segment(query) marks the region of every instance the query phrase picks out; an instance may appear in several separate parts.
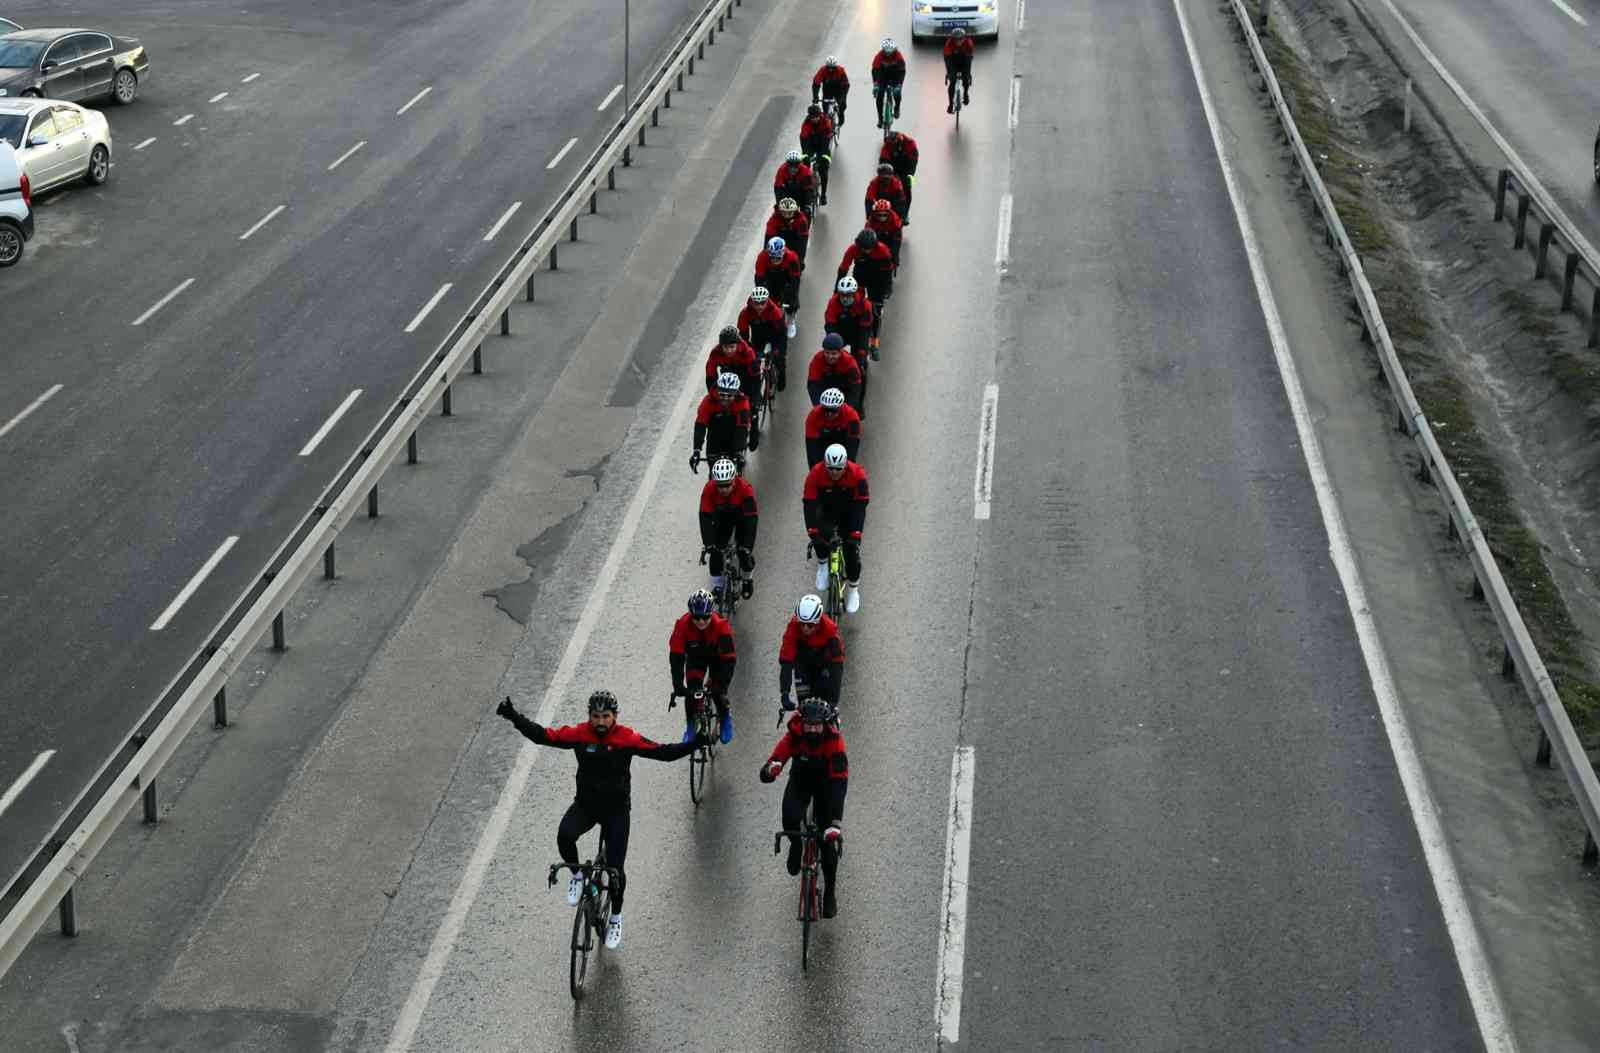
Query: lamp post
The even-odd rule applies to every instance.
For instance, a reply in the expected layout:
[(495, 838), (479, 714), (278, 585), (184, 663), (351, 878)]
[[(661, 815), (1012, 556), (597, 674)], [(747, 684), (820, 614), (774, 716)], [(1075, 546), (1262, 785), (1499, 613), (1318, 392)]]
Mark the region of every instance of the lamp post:
[(629, 70), (630, 42), (631, 0), (624, 0), (624, 120), (631, 105), (631, 90)]

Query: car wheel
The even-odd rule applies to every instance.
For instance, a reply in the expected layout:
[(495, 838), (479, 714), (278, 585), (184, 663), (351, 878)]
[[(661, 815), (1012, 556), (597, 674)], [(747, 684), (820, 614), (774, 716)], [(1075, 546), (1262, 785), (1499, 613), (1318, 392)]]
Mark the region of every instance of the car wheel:
[(42, 93), (37, 89), (30, 89), (25, 90), (21, 93), (22, 97), (37, 98), (42, 98)]
[(131, 104), (136, 98), (138, 93), (138, 76), (131, 68), (124, 68), (117, 71), (113, 81), (113, 97), (118, 104), (123, 105)]
[(88, 184), (96, 186), (102, 185), (108, 180), (110, 172), (109, 150), (104, 145), (96, 145), (91, 153), (87, 170), (84, 177)]
[(8, 218), (0, 220), (0, 268), (12, 266), (19, 261), (23, 253), (24, 239), (21, 227), (14, 221)]

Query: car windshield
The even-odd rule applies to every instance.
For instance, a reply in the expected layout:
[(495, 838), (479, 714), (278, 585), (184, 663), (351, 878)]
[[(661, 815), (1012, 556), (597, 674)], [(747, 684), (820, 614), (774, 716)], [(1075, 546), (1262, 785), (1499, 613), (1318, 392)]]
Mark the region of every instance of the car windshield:
[(27, 68), (32, 67), (45, 46), (45, 42), (30, 40), (16, 40), (0, 38), (0, 68)]
[(27, 118), (23, 115), (11, 114), (0, 114), (0, 141), (7, 141), (16, 149), (21, 149), (21, 139)]

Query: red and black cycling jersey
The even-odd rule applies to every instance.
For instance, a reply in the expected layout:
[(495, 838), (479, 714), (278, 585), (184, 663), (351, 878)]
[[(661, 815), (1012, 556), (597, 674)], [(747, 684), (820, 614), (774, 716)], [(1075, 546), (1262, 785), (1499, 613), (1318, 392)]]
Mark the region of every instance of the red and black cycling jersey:
[(808, 241), (811, 230), (810, 220), (803, 209), (797, 208), (792, 217), (786, 217), (775, 209), (768, 219), (765, 230), (765, 239), (769, 241), (775, 236), (784, 238), (788, 248), (797, 250), (791, 239), (797, 238)]
[(803, 121), (799, 134), (800, 148), (803, 153), (811, 155), (818, 155), (826, 157), (831, 149), (832, 139), (835, 129), (834, 123), (825, 113), (814, 117), (809, 116)]
[(722, 694), (731, 683), (737, 660), (734, 636), (731, 627), (725, 618), (713, 612), (705, 629), (696, 626), (688, 612), (678, 618), (669, 641), (669, 661), (675, 690), (682, 690), (704, 681), (707, 674), (712, 678), (707, 687), (715, 694)]
[(779, 295), (788, 287), (789, 283), (799, 283), (803, 270), (803, 263), (793, 249), (786, 248), (785, 253), (779, 262), (774, 263), (764, 248), (758, 254), (755, 265), (755, 273), (756, 283), (765, 286), (774, 295)]
[(751, 345), (741, 338), (731, 354), (725, 353), (720, 343), (713, 346), (706, 361), (705, 372), (707, 392), (717, 391), (717, 377), (722, 373), (733, 373), (740, 378), (742, 394), (748, 396), (756, 391), (756, 380), (759, 369), (759, 359)]
[(782, 352), (787, 348), (786, 316), (777, 301), (769, 299), (759, 307), (748, 302), (739, 314), (736, 324), (743, 339), (754, 348), (761, 349), (770, 343), (775, 351)]
[(699, 510), (702, 515), (720, 515), (732, 512), (745, 517), (756, 517), (758, 513), (756, 495), (752, 484), (742, 476), (735, 476), (731, 490), (725, 495), (714, 481), (709, 480), (705, 483), (701, 496)]
[[(802, 716), (796, 714), (791, 717), (785, 734), (779, 739), (769, 757), (767, 763), (792, 764), (790, 770), (792, 779), (843, 780), (848, 779), (848, 765), (845, 741), (841, 731), (829, 723), (817, 743), (811, 742), (804, 733)], [(842, 818), (841, 814), (835, 811), (834, 818)]]
[(577, 760), (577, 804), (593, 816), (630, 808), (631, 761), (635, 755), (661, 761), (672, 761), (685, 756), (694, 749), (693, 743), (659, 744), (642, 736), (633, 729), (618, 723), (604, 735), (599, 735), (589, 723), (556, 727), (545, 727), (518, 713), (509, 718), (523, 735), (536, 744), (575, 751)]
[(848, 94), (850, 82), (845, 68), (841, 65), (830, 67), (823, 65), (814, 74), (812, 84), (814, 89), (819, 89), (822, 96), (829, 98), (837, 98)]
[(892, 252), (902, 239), (904, 224), (900, 217), (893, 209), (891, 204), (891, 210), (884, 216), (875, 211), (867, 217), (866, 228), (871, 230), (878, 236), (880, 243), (890, 246)]
[(894, 259), (892, 250), (880, 240), (864, 253), (854, 241), (848, 247), (837, 270), (837, 277), (842, 277), (853, 270), (858, 283), (867, 288), (878, 289), (893, 277)]
[(904, 55), (898, 49), (886, 55), (881, 49), (875, 52), (871, 67), (872, 80), (874, 84), (886, 84), (897, 85), (903, 83), (906, 75), (906, 61)]
[(808, 634), (802, 631), (798, 619), (792, 615), (785, 629), (780, 646), (779, 660), (781, 665), (800, 665), (804, 668), (814, 668), (828, 664), (842, 665), (845, 659), (844, 645), (835, 620), (826, 614), (822, 614), (818, 626)]
[(826, 443), (843, 442), (847, 440), (859, 440), (861, 433), (861, 418), (854, 408), (847, 403), (831, 412), (821, 405), (813, 406), (807, 415), (804, 427), (808, 447), (811, 441), (816, 440)]
[(881, 199), (889, 201), (891, 207), (896, 214), (903, 217), (905, 213), (907, 198), (905, 185), (897, 175), (877, 175), (868, 185), (865, 198), (865, 210), (870, 213), (875, 202)]
[(975, 52), (975, 45), (972, 37), (952, 38), (947, 38), (943, 46), (943, 57), (947, 72), (954, 72), (959, 70), (970, 71)]
[(848, 396), (852, 388), (859, 386), (862, 376), (859, 364), (853, 355), (847, 351), (841, 351), (832, 363), (828, 361), (825, 352), (817, 351), (811, 360), (808, 371), (808, 383), (821, 383), (824, 387), (839, 387)]
[(836, 332), (841, 334), (849, 345), (859, 342), (851, 334), (859, 336), (870, 333), (874, 325), (875, 315), (871, 301), (864, 291), (857, 291), (853, 303), (847, 307), (840, 301), (837, 291), (830, 299), (825, 309), (825, 332)]
[(919, 150), (916, 141), (910, 136), (896, 130), (885, 137), (880, 147), (879, 164), (888, 163), (894, 167), (897, 175), (903, 176), (915, 174), (919, 160)]
[(869, 499), (867, 472), (858, 464), (850, 461), (837, 481), (830, 476), (825, 465), (820, 463), (811, 468), (804, 481), (802, 497), (807, 532), (821, 534), (829, 524), (837, 525), (845, 539), (857, 538), (864, 529), (864, 521)]
[(789, 196), (803, 205), (808, 199), (815, 184), (815, 175), (811, 166), (803, 161), (793, 164), (787, 161), (781, 163), (775, 175), (773, 184), (776, 197), (780, 199)]
[(724, 400), (714, 394), (707, 394), (702, 400), (697, 410), (695, 422), (697, 428), (707, 428), (725, 424), (740, 428), (749, 428), (752, 406), (747, 398), (742, 392), (732, 400)]

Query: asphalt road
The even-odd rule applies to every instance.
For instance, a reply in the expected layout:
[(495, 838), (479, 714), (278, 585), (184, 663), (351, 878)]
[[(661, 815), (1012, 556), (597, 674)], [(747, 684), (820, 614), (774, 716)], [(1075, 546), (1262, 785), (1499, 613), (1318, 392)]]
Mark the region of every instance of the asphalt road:
[[(720, 753), (709, 802), (690, 807), (684, 767), (637, 763), (626, 942), (576, 1011), (567, 993), (568, 908), (541, 880), (572, 785), (569, 757), (540, 754), (419, 1020), (413, 1049), (756, 1049), (802, 1037), (819, 1048), (918, 1050), (933, 1047), (952, 754), (971, 748), (975, 775), (959, 1049), (1471, 1049), (1480, 1041), (1366, 677), (1173, 9), (1165, 0), (1029, 6), (1024, 48), (1013, 52), (1014, 6), (1001, 45), (979, 53), (974, 102), (957, 134), (943, 111), (936, 53), (915, 52), (904, 123), (923, 147), (913, 224), (871, 396), (862, 459), (873, 476), (861, 613), (848, 622), (845, 719), (852, 771), (838, 919), (823, 924), (814, 971), (801, 974), (792, 881), (770, 851), (780, 792), (755, 778), (773, 739), (774, 652), (790, 603), (810, 586), (799, 522), (801, 402), (792, 388), (750, 471), (763, 505), (758, 596), (739, 613), (738, 738)], [(623, 719), (655, 737), (672, 737), (677, 721), (662, 711), (665, 630), (698, 577), (691, 510), (702, 480), (682, 470), (687, 434), (680, 427), (644, 488), (641, 523), (582, 653), (574, 685), (607, 684), (629, 701)], [(355, 1048), (383, 1048), (440, 918), (400, 904), (444, 904), (462, 875), (452, 866), (436, 888), (399, 895), (361, 970), (395, 1001), (364, 1021)], [(857, 105), (836, 158), (834, 197), (813, 240), (800, 347), (819, 332), (822, 276), (852, 236), (878, 138)], [(905, 15), (870, 5), (841, 18), (833, 48), (854, 72), (881, 35), (907, 36)], [(974, 520), (980, 412), (987, 384), (998, 385), (991, 519)], [(727, 311), (758, 240), (751, 208), (748, 244), (729, 247)], [(488, 810), (485, 786), (468, 785), (442, 814)], [(1020, 125), (1011, 143), (1005, 90), (1020, 76)], [(1006, 194), (1013, 194), (1011, 240), (997, 238)], [(556, 718), (578, 720), (577, 686)], [(435, 880), (419, 862), (407, 883)]]
[[(1600, 42), (1600, 5), (1591, 0), (1447, 0), (1393, 0), (1398, 9), (1590, 240), (1600, 239), (1600, 195), (1593, 173), (1593, 150), (1600, 117), (1600, 82), (1594, 75), (1595, 51)], [(1367, 6), (1386, 23), (1391, 22), (1376, 0)]]
[[(9, 719), (0, 744), (0, 789), (12, 784), (43, 750), (56, 753), (0, 819), (0, 879), (22, 864), (80, 788), (182, 666), (460, 314), (622, 111), (620, 101), (598, 108), (622, 77), (621, 19), (601, 20), (585, 5), (488, 1), (465, 5), (362, 3), (328, 11), (310, 3), (265, 9), (235, 4), (79, 5), (71, 20), (140, 36), (152, 51), (153, 73), (134, 107), (110, 110), (117, 166), (107, 187), (54, 194), (37, 203), (39, 234), (23, 264), (5, 274), (7, 332), (22, 338), (0, 342), (0, 428), (56, 384), (61, 390), (0, 439), (0, 481), (9, 509), (0, 528), (0, 650), (8, 664), (0, 704)], [(700, 3), (674, 0), (633, 11), (631, 66), (636, 85)], [(239, 540), (160, 632), (150, 629), (227, 537)], [(364, 392), (309, 456), (297, 454), (354, 389)], [(57, 19), (47, 4), (14, 4), (8, 14), (31, 26)], [(454, 286), (409, 333), (406, 327), (446, 281)], [(493, 241), (484, 237), (516, 201), (523, 204)], [(135, 326), (162, 298), (189, 280), (183, 292)], [(548, 169), (570, 137), (579, 143)]]

